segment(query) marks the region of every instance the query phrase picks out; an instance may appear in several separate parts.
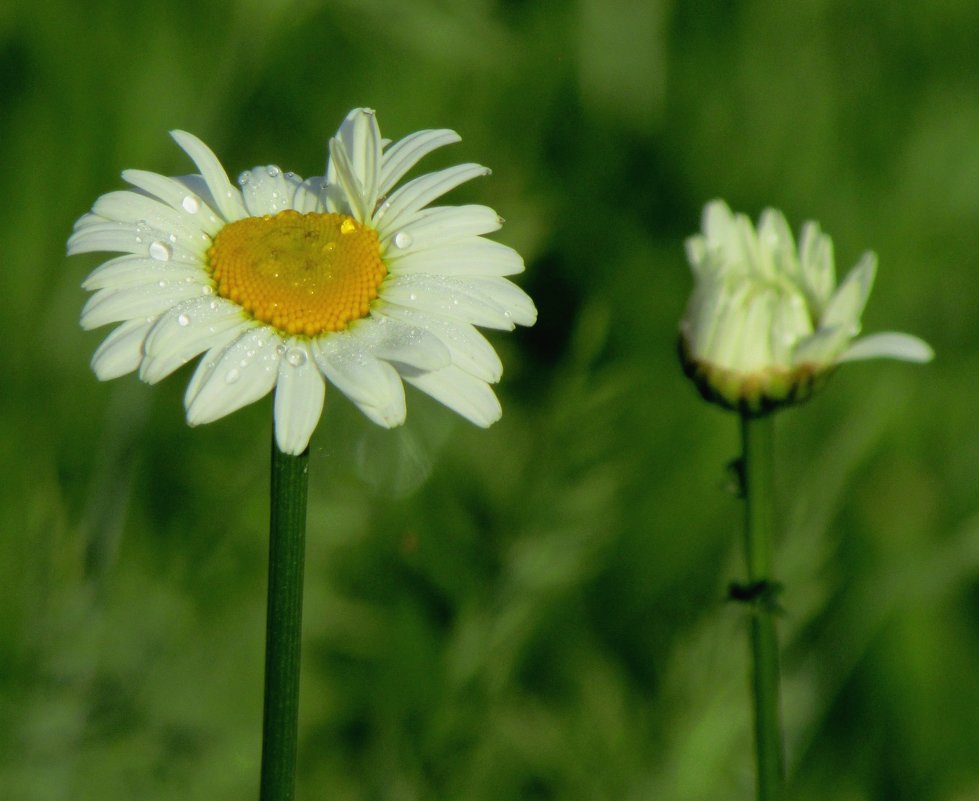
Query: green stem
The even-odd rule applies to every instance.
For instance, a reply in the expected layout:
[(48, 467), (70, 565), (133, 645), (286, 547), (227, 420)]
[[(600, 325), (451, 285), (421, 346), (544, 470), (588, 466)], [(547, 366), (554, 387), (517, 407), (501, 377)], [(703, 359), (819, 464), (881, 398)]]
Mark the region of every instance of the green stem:
[(757, 763), (757, 800), (762, 801), (777, 801), (783, 797), (784, 776), (779, 695), (779, 659), (775, 621), (777, 606), (775, 599), (776, 585), (773, 574), (773, 513), (774, 491), (773, 415), (754, 417), (741, 415), (743, 485), (745, 502), (745, 540), (748, 575), (748, 585), (759, 593), (752, 606), (751, 633), (756, 753)]
[(298, 456), (284, 454), (278, 449), (273, 436), (271, 466), (271, 505), (264, 708), (260, 801), (292, 801), (295, 795), (302, 605), (307, 486), (308, 450)]

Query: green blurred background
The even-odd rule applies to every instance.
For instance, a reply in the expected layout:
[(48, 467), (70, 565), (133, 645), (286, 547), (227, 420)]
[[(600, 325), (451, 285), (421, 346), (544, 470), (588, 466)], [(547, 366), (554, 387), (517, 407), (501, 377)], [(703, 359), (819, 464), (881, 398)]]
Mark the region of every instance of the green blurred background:
[(740, 511), (724, 469), (738, 449), (735, 419), (702, 403), (682, 376), (674, 356), (675, 329), (691, 284), (681, 242), (698, 228), (701, 206), (716, 195), (755, 218), (766, 204), (782, 208), (795, 228), (813, 217), (833, 236), (841, 274), (871, 247), (881, 261), (864, 328), (910, 330), (933, 343), (939, 358), (926, 368), (882, 361), (845, 367), (816, 400), (778, 418), (779, 565), (784, 591), (784, 707), (793, 797), (807, 801), (979, 800), (979, 333), (979, 6), (972, 0), (927, 4), (832, 0), (692, 3), (616, 0), (536, 3), (513, 0), (250, 0), (241, 3), (15, 2), (0, 6), (0, 149), (6, 186), (0, 219), (0, 375), (0, 800), (239, 799), (256, 797), (260, 731), (270, 400), (209, 426), (187, 429), (181, 402), (189, 368), (151, 390), (132, 377), (97, 383), (87, 362), (106, 331), (80, 331), (81, 280), (101, 258), (63, 256), (72, 223), (131, 166), (177, 175), (194, 169), (165, 132), (184, 127), (210, 143), (232, 174), (259, 163), (321, 175), (327, 139), (352, 106), (373, 106), (389, 138), (427, 127), (455, 127), (464, 142), (425, 161), (428, 169), (471, 159), (493, 166), (494, 176), (454, 192), (449, 202), (487, 202), (508, 219), (498, 239), (521, 250), (541, 319), (535, 328), (492, 338), (504, 356), (503, 421), (480, 431), (412, 392), (407, 427), (392, 433), (375, 428), (334, 391), (312, 445), (299, 798), (344, 801), (745, 800), (752, 796), (744, 613), (724, 601), (727, 583), (740, 576)]

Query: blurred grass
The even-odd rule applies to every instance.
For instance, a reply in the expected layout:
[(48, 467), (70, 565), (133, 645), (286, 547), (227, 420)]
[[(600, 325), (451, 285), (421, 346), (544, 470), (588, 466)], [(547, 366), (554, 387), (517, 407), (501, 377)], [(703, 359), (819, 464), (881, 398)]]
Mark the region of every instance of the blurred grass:
[(269, 401), (192, 432), (180, 406), (187, 370), (151, 390), (131, 378), (99, 385), (86, 365), (103, 332), (79, 331), (80, 281), (99, 258), (64, 258), (71, 223), (130, 166), (179, 175), (192, 167), (165, 134), (177, 126), (196, 132), (215, 149), (231, 172), (270, 161), (308, 176), (323, 169), (326, 140), (351, 106), (372, 105), (391, 138), (425, 127), (455, 127), (464, 141), (428, 166), (475, 159), (495, 168), (492, 179), (454, 195), (492, 204), (508, 221), (499, 238), (527, 256), (526, 285), (542, 312), (537, 327), (495, 341), (505, 356), (504, 419), (487, 432), (472, 429), (415, 392), (405, 431), (377, 432), (334, 391), (313, 445), (299, 797), (351, 800), (744, 799), (751, 797), (743, 618), (723, 601), (725, 583), (740, 573), (737, 502), (724, 491), (724, 465), (737, 449), (734, 420), (701, 404), (676, 367), (672, 341), (689, 286), (681, 240), (698, 227), (701, 204), (717, 195), (755, 216), (765, 204), (781, 207), (795, 226), (815, 217), (834, 238), (841, 272), (872, 247), (882, 263), (865, 326), (913, 330), (940, 354), (926, 369), (880, 362), (844, 368), (816, 401), (779, 419), (787, 739), (795, 798), (825, 801), (979, 800), (979, 425), (976, 420), (979, 217), (979, 7), (968, 0), (900, 7), (877, 0), (691, 4), (630, 0), (540, 4), (516, 0), (308, 1), (125, 4), (14, 1), (0, 8), (0, 131), (8, 188), (0, 217), (2, 378), (0, 437), (0, 800), (239, 799), (255, 793), (259, 745)]

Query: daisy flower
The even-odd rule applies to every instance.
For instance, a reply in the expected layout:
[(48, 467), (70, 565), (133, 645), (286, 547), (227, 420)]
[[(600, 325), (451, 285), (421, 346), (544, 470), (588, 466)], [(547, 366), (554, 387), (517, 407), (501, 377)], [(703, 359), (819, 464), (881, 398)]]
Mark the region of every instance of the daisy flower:
[(274, 391), (275, 437), (282, 452), (298, 455), (306, 448), (322, 411), (327, 380), (374, 422), (389, 428), (403, 423), (406, 413), (403, 381), (413, 385), (479, 426), (489, 426), (501, 416), (501, 407), (490, 385), (501, 378), (502, 367), (496, 352), (475, 326), (506, 330), (536, 322), (536, 310), (529, 296), (505, 277), (524, 270), (518, 252), (482, 236), (498, 229), (503, 221), (486, 205), (430, 206), (440, 195), (490, 170), (476, 164), (461, 164), (396, 185), (425, 154), (461, 139), (451, 130), (421, 130), (393, 144), (381, 137), (374, 111), (356, 108), (330, 141), (326, 175), (305, 180), (276, 166), (259, 166), (240, 174), (235, 188), (214, 153), (194, 135), (177, 130), (171, 134), (200, 172), (173, 178), (139, 170), (125, 170), (122, 176), (134, 189), (104, 194), (77, 223), (68, 243), (68, 254), (110, 250), (123, 253), (95, 269), (82, 285), (93, 292), (80, 317), (84, 329), (120, 322), (93, 354), (92, 368), (105, 381), (135, 371), (146, 383), (154, 384), (203, 353), (185, 393), (185, 405), (190, 426), (214, 421)]
[(804, 224), (798, 249), (783, 214), (775, 209), (765, 209), (756, 228), (744, 214), (734, 214), (721, 199), (706, 205), (701, 233), (686, 240), (687, 255), (696, 283), (680, 328), (680, 348), (684, 368), (706, 399), (749, 414), (761, 413), (782, 404), (806, 400), (836, 365), (849, 361), (885, 357), (923, 363), (934, 357), (931, 347), (917, 337), (901, 333), (880, 333), (857, 339), (861, 329), (861, 317), (875, 279), (877, 256), (868, 251), (838, 286), (836, 280), (832, 241), (814, 221)]

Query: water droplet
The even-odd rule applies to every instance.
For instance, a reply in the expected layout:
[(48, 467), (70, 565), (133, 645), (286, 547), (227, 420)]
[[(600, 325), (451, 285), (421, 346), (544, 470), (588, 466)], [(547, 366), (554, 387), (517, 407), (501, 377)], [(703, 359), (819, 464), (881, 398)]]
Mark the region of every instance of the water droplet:
[(209, 309), (213, 310), (217, 310), (219, 305), (217, 301), (216, 300), (212, 300), (208, 305)]
[(168, 237), (169, 242), (174, 243), (174, 245), (177, 241), (177, 237), (176, 235), (171, 233)]
[(172, 254), (172, 248), (167, 244), (158, 240), (154, 240), (149, 246), (148, 251), (151, 258), (163, 262), (169, 261)]
[(182, 199), (181, 206), (188, 214), (196, 214), (200, 208), (200, 202), (195, 196), (187, 195)]
[(239, 175), (237, 180), (239, 184), (243, 186), (249, 182), (251, 176), (249, 171), (242, 171)]
[(276, 355), (280, 357), (285, 353), (286, 349), (285, 345), (280, 343), (276, 345), (275, 350)]
[(412, 301), (416, 301), (417, 299), (417, 294), (413, 292), (409, 294), (409, 300)]
[(279, 167), (275, 165), (269, 165), (267, 168), (267, 174), (271, 177), (276, 177), (280, 175), (281, 171)]
[(394, 238), (394, 243), (397, 248), (401, 249), (405, 249), (411, 246), (413, 242), (412, 236), (408, 233), (404, 231), (399, 231)]
[(505, 310), (503, 313), (504, 318), (508, 319), (508, 320), (512, 318), (512, 314), (509, 310)]
[(179, 326), (184, 327), (190, 326), (191, 319), (188, 314), (182, 313), (177, 317), (177, 322)]
[(307, 359), (306, 352), (303, 350), (295, 348), (289, 350), (286, 356), (286, 361), (291, 365), (295, 367), (300, 367), (306, 363)]
[(239, 368), (231, 368), (225, 375), (225, 380), (227, 384), (232, 384), (239, 380), (241, 374)]
[(336, 248), (336, 243), (331, 241), (325, 244), (321, 249), (323, 253), (328, 253), (332, 251)]
[(340, 233), (346, 235), (352, 233), (356, 230), (356, 226), (355, 222), (351, 219), (347, 218), (348, 219), (344, 219), (340, 226)]
[(214, 294), (214, 288), (209, 285), (205, 285), (201, 287), (201, 294), (206, 296)]

